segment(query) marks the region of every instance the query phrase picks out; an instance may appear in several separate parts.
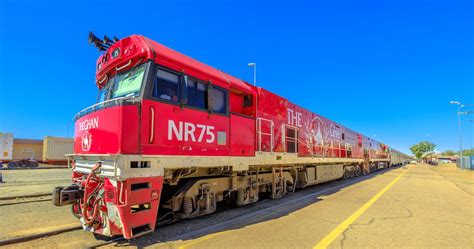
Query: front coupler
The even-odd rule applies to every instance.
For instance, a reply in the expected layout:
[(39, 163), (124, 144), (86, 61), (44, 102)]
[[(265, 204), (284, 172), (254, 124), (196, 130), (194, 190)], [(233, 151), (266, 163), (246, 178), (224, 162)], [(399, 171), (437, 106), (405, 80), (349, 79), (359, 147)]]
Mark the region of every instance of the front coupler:
[(81, 186), (79, 185), (74, 184), (66, 187), (56, 187), (53, 191), (52, 196), (53, 204), (56, 206), (60, 206), (69, 205), (74, 203), (80, 200), (84, 195), (84, 189), (79, 187)]

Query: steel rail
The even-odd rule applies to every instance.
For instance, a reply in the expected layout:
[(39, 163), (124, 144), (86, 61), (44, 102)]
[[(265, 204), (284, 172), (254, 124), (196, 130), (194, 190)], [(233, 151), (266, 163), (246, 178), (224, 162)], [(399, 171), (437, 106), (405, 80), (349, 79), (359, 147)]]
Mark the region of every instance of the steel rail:
[(9, 183), (4, 186), (5, 187), (18, 187), (35, 185), (39, 185), (58, 184), (62, 184), (60, 183), (68, 184), (68, 186), (71, 182), (70, 178), (69, 180), (52, 180), (48, 182), (44, 181), (37, 181), (39, 182), (31, 181), (24, 181), (22, 182), (18, 181), (14, 181), (10, 182), (10, 181), (3, 183)]
[(22, 198), (31, 198), (47, 196), (51, 196), (53, 194), (50, 192), (46, 192), (48, 193), (41, 193), (29, 195), (20, 195), (14, 196), (0, 197), (0, 201), (3, 200), (10, 200)]
[(8, 206), (15, 205), (24, 204), (40, 202), (52, 201), (52, 199), (41, 199), (37, 200), (30, 200), (19, 202), (12, 202), (4, 203), (0, 203), (0, 207), (4, 206)]
[(82, 229), (82, 226), (76, 226), (72, 227), (54, 230), (52, 231), (35, 234), (24, 236), (8, 239), (0, 240), (0, 246), (4, 246), (9, 245), (16, 244), (41, 238), (43, 237), (55, 235), (76, 230)]
[(66, 169), (68, 168), (66, 164), (65, 166), (60, 166), (42, 167), (24, 167), (6, 168), (0, 168), (0, 171), (9, 170), (34, 170), (51, 169)]

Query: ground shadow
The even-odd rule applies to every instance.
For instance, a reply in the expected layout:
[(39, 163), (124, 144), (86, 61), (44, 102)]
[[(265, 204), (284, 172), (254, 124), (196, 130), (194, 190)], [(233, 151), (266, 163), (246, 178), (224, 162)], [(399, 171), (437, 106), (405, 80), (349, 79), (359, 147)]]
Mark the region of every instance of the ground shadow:
[(341, 180), (315, 185), (287, 195), (279, 199), (265, 199), (250, 205), (238, 208), (221, 208), (215, 213), (190, 220), (184, 220), (165, 226), (157, 228), (153, 234), (149, 234), (135, 239), (117, 241), (115, 246), (135, 246), (139, 248), (156, 244), (182, 240), (188, 240), (198, 238), (209, 234), (237, 229), (247, 226), (283, 217), (308, 206), (323, 200), (321, 196), (334, 194), (351, 185), (371, 179), (378, 175), (389, 172), (400, 167), (392, 167), (392, 168), (380, 170), (365, 176), (361, 176), (346, 180)]

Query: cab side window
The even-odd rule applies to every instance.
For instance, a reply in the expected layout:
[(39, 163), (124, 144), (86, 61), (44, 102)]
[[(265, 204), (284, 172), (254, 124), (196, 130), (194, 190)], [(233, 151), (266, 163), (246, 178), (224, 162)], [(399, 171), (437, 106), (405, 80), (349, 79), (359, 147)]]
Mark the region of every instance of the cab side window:
[(180, 76), (176, 74), (160, 69), (157, 71), (157, 76), (154, 83), (153, 90), (153, 97), (159, 98), (168, 101), (175, 103), (179, 101), (178, 95), (179, 89)]
[(208, 107), (208, 102), (207, 85), (204, 83), (191, 78), (188, 79), (187, 92), (187, 105), (190, 106), (196, 107), (202, 109), (207, 109)]
[(252, 95), (244, 95), (243, 98), (243, 107), (251, 107), (252, 105)]
[(227, 92), (223, 89), (213, 86), (210, 91), (210, 97), (211, 99), (210, 103), (211, 111), (217, 113), (226, 114), (227, 112)]

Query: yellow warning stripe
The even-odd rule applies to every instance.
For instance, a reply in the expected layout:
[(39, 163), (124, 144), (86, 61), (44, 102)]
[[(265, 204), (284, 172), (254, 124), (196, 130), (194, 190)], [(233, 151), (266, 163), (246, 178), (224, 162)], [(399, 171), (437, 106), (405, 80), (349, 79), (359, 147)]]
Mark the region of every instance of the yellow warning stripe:
[(312, 249), (321, 249), (326, 248), (340, 235), (356, 220), (382, 196), (386, 192), (408, 171), (405, 170), (384, 188), (380, 191), (374, 196), (366, 203), (360, 208), (345, 220), (341, 223), (318, 243)]
[(219, 232), (207, 235), (200, 238), (196, 239), (193, 241), (189, 243), (184, 244), (178, 247), (178, 249), (185, 249), (194, 245), (212, 238), (225, 233), (230, 232), (228, 231), (221, 231), (223, 232)]

